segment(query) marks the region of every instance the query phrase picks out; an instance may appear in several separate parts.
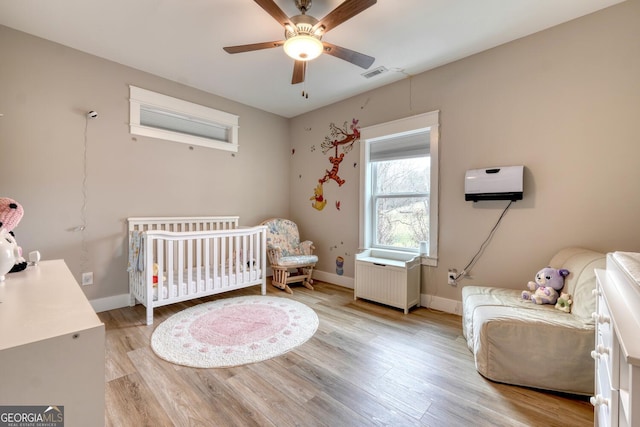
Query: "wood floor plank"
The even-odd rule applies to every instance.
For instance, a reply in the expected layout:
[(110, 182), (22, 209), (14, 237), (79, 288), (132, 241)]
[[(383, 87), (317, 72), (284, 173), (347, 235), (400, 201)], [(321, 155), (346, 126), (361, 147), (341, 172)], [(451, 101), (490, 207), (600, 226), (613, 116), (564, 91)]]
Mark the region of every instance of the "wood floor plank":
[[(358, 419), (354, 419), (352, 425), (412, 425), (417, 421), (409, 415), (399, 411), (376, 398), (376, 394), (371, 393), (362, 388), (360, 384), (356, 384), (311, 361), (305, 361), (291, 368), (300, 377), (322, 389), (325, 394), (341, 404), (334, 406), (333, 410), (339, 412), (346, 408), (358, 415)], [(325, 417), (330, 415), (325, 413)]]
[(200, 303), (243, 295), (259, 295), (257, 287), (154, 309), (154, 326), (144, 324), (145, 310), (141, 305), (100, 313), (107, 333), (106, 370), (107, 392), (106, 422), (108, 426), (156, 425), (197, 426), (364, 426), (554, 426), (573, 427), (593, 425), (593, 409), (584, 397), (559, 394), (491, 382), (478, 374), (462, 333), (460, 316), (415, 307), (407, 316), (400, 310), (353, 298), (353, 290), (316, 281), (314, 291), (294, 286), (294, 294), (290, 295), (268, 286), (268, 294), (301, 302), (314, 309), (319, 318), (319, 329), (310, 340), (285, 354), (267, 361), (232, 368), (200, 369), (175, 365), (159, 359), (150, 348), (150, 337), (155, 327), (173, 314)]
[(196, 392), (190, 384), (181, 377), (178, 370), (174, 369), (174, 365), (158, 358), (149, 347), (132, 351), (128, 354), (141, 376), (150, 389), (154, 391), (154, 395), (163, 408), (174, 425), (185, 426), (209, 426), (209, 420), (214, 417), (213, 409), (202, 399), (201, 394)]
[(127, 356), (127, 353), (138, 348), (142, 348), (147, 346), (150, 338), (144, 329), (135, 326), (136, 319), (131, 324), (133, 317), (131, 316), (132, 310), (121, 309), (123, 310), (101, 313), (99, 315), (100, 319), (105, 325), (106, 334), (105, 345), (106, 361), (105, 368), (107, 381), (118, 378), (125, 375), (136, 372), (135, 368)]
[(246, 375), (258, 375), (278, 390), (288, 396), (301, 402), (305, 402), (310, 400), (317, 396), (320, 390), (307, 384), (303, 384), (298, 381), (299, 379), (291, 369), (292, 363), (279, 363), (275, 358), (264, 362), (247, 365), (250, 372)]
[(259, 427), (275, 425), (262, 413), (247, 405), (243, 394), (226, 381), (231, 377), (224, 375), (216, 375), (223, 370), (201, 369), (184, 369), (179, 372), (187, 382), (202, 398), (212, 409), (213, 415), (208, 421), (210, 426), (238, 426), (249, 427), (254, 426)]
[(318, 425), (321, 420), (314, 420), (307, 414), (301, 418), (300, 415), (305, 413), (305, 406), (307, 402), (300, 396), (294, 395), (290, 395), (279, 389), (262, 376), (253, 374), (250, 370), (227, 380), (229, 384), (242, 395), (245, 403), (261, 413), (275, 426), (291, 426), (304, 425), (304, 419), (312, 425)]
[(138, 426), (160, 427), (164, 426), (169, 427), (173, 425), (170, 421), (162, 405), (156, 400), (153, 392), (144, 382), (139, 374), (132, 374), (109, 381), (106, 385), (105, 402), (106, 407), (107, 407), (105, 425), (115, 427), (128, 427), (133, 425)]

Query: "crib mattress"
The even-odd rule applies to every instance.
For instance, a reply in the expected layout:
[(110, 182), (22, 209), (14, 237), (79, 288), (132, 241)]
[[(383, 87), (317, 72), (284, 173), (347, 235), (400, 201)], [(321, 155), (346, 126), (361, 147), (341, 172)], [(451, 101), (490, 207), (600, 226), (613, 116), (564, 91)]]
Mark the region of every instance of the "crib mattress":
[(186, 295), (209, 292), (218, 288), (223, 288), (242, 284), (243, 283), (260, 280), (262, 277), (261, 269), (241, 271), (239, 275), (235, 272), (222, 276), (218, 275), (214, 277), (212, 271), (208, 280), (205, 278), (205, 274), (201, 270), (200, 279), (198, 281), (197, 270), (195, 269), (191, 271), (192, 276), (189, 282), (187, 270), (181, 275), (176, 272), (173, 275), (173, 280), (164, 280), (160, 286), (154, 286), (153, 291), (153, 301), (158, 300), (158, 293), (160, 288), (162, 293), (162, 299), (176, 298), (179, 294)]

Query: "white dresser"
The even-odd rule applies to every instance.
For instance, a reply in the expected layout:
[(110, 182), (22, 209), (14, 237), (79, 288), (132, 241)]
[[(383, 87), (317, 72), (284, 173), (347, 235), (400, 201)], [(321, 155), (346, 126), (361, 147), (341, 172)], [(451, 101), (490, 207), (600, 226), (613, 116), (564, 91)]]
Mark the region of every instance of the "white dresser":
[(597, 286), (596, 312), (593, 316), (596, 323), (596, 347), (592, 352), (592, 356), (595, 360), (595, 395), (590, 399), (595, 408), (595, 426), (619, 426), (640, 427), (640, 253), (615, 252), (607, 254), (606, 270), (596, 270)]
[(0, 283), (0, 405), (23, 406), (64, 406), (64, 426), (69, 427), (103, 426), (105, 401), (105, 329), (63, 260), (44, 261), (21, 272), (7, 275), (5, 281)]

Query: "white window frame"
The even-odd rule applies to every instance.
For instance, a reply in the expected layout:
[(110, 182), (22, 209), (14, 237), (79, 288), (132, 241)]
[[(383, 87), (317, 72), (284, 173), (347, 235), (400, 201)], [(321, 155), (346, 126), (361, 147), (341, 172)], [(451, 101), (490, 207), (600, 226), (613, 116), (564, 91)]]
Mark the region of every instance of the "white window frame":
[[(429, 145), (430, 161), (429, 228), (429, 243), (428, 254), (422, 256), (422, 265), (437, 266), (438, 236), (438, 174), (439, 110), (376, 125), (369, 126), (361, 129), (360, 143), (360, 201), (359, 212), (360, 216), (359, 227), (359, 251), (372, 248), (372, 234), (371, 230), (374, 224), (373, 214), (374, 210), (371, 186), (372, 177), (370, 162), (370, 144), (381, 139), (419, 131), (429, 130), (430, 140)], [(381, 249), (377, 252), (388, 252), (390, 257), (400, 251)], [(419, 249), (404, 251), (406, 252), (419, 252)]]
[[(130, 133), (133, 134), (182, 143), (229, 151), (238, 152), (239, 145), (238, 143), (239, 117), (232, 114), (144, 89), (130, 85)], [(225, 139), (216, 139), (192, 135), (175, 130), (154, 127), (141, 124), (141, 112), (142, 108), (156, 112), (169, 115), (209, 126), (221, 128), (228, 137)]]

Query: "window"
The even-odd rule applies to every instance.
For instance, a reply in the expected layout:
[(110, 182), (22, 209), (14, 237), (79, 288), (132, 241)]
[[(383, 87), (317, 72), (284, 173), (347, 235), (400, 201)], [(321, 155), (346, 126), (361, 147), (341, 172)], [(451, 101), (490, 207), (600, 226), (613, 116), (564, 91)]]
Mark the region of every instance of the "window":
[(130, 85), (130, 133), (173, 141), (236, 152), (238, 151), (238, 116), (136, 87)]
[[(360, 243), (361, 249), (374, 248), (384, 251), (424, 252), (426, 264), (435, 265), (437, 260), (438, 168), (438, 130), (439, 112), (436, 111), (362, 129), (361, 134), (361, 200)], [(422, 242), (426, 242), (426, 247), (420, 248)]]

